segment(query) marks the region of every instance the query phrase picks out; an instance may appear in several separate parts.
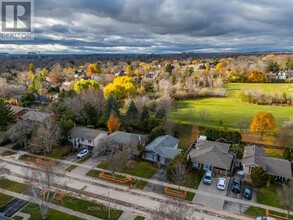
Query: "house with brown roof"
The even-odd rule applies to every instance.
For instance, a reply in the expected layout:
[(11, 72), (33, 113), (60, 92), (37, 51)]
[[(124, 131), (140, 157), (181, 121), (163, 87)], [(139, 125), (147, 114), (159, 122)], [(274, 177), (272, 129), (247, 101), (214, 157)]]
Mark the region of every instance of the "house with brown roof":
[(261, 167), (270, 175), (274, 176), (277, 181), (282, 181), (288, 179), (292, 179), (292, 174), (291, 163), (287, 160), (282, 159), (278, 158), (270, 157), (265, 156), (265, 150), (256, 145), (245, 146), (244, 150), (242, 162), (244, 174), (247, 176), (250, 176), (251, 172), (254, 167)]

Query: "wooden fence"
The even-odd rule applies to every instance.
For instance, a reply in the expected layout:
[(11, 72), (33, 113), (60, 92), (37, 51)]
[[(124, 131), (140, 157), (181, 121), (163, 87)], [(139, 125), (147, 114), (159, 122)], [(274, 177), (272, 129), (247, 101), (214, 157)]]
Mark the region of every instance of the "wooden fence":
[(275, 215), (269, 213), (268, 207), (266, 210), (266, 217), (271, 217), (277, 220), (288, 220), (288, 218)]
[(185, 191), (179, 191), (175, 189), (170, 189), (172, 188), (165, 187), (164, 192), (166, 195), (170, 195), (176, 197), (182, 198), (186, 198), (187, 194), (187, 192)]
[(110, 174), (105, 174), (104, 172), (100, 172), (99, 174), (99, 178), (106, 180), (113, 181), (111, 182), (116, 182), (122, 184), (124, 184), (128, 183), (132, 181), (132, 178), (130, 177), (119, 178), (114, 176), (108, 175)]

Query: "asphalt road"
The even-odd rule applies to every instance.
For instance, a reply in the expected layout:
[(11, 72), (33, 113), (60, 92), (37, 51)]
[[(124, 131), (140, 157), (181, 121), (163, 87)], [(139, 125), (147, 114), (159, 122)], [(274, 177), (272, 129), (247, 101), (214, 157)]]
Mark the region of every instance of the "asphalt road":
[(9, 202), (9, 203), (2, 207), (1, 206), (0, 213), (5, 213), (6, 218), (7, 217), (10, 217), (14, 215), (15, 213), (21, 209), (27, 204), (28, 204), (28, 202), (24, 200), (15, 198), (14, 199)]

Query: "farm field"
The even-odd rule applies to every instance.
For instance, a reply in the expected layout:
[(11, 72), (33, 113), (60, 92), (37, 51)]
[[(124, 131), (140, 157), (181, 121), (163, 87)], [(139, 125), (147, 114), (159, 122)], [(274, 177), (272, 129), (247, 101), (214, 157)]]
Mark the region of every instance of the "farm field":
[[(219, 97), (203, 98), (195, 100), (176, 101), (174, 110), (170, 113), (169, 118), (177, 123), (188, 124), (195, 124), (199, 126), (224, 128), (224, 127), (237, 129), (237, 120), (244, 119), (251, 122), (255, 113), (265, 111), (272, 113), (276, 121), (277, 127), (281, 126), (283, 122), (287, 120), (291, 117), (293, 117), (293, 107), (260, 105), (245, 103), (240, 101), (239, 95), (245, 88), (259, 88), (272, 93), (280, 91), (281, 92), (291, 93), (291, 84), (261, 84), (231, 83), (224, 86), (227, 90), (226, 97)], [(208, 114), (207, 119), (201, 122), (200, 111), (205, 110)]]

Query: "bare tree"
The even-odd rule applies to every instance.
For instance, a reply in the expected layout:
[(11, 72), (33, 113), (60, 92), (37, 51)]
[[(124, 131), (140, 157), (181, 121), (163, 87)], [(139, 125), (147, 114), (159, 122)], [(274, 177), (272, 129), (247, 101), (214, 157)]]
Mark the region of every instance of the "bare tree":
[(237, 121), (236, 124), (236, 125), (239, 129), (241, 131), (247, 130), (249, 128), (250, 122), (249, 121), (244, 119), (241, 119)]
[(23, 121), (18, 121), (16, 124), (12, 125), (8, 132), (9, 134), (9, 136), (12, 142), (17, 142), (24, 146), (26, 150), (28, 147), (29, 137), (32, 133), (35, 128), (36, 128), (37, 124), (37, 123), (25, 121), (26, 120), (21, 120)]
[(203, 123), (205, 123), (207, 119), (209, 114), (207, 110), (205, 109), (201, 109), (199, 112), (200, 118)]
[(192, 210), (185, 201), (181, 200), (177, 200), (169, 199), (162, 203), (161, 203), (158, 209), (157, 209), (155, 213), (154, 211), (151, 217), (152, 219), (161, 220), (170, 220), (168, 219), (177, 220), (185, 220), (190, 219), (190, 218), (192, 214)]
[(54, 189), (61, 189), (66, 186), (66, 182), (60, 178), (61, 172), (55, 164), (48, 161), (47, 164), (45, 161), (38, 169), (28, 168), (24, 170), (24, 171), (30, 183), (30, 190), (33, 196), (34, 202), (39, 205), (40, 211), (41, 211), (42, 219), (46, 219), (49, 207), (49, 203), (51, 203), (57, 196), (59, 192)]
[(39, 126), (34, 134), (30, 143), (30, 146), (33, 151), (39, 152), (50, 153), (54, 147), (56, 147), (59, 142), (61, 135), (61, 130), (59, 126), (56, 122), (51, 119), (50, 119), (43, 121)]
[(291, 180), (287, 185), (283, 185), (283, 187), (278, 190), (278, 194), (279, 201), (284, 208), (286, 209), (287, 213), (287, 217), (289, 217), (289, 212), (293, 210), (293, 184)]
[(182, 161), (179, 161), (173, 165), (171, 173), (171, 178), (173, 182), (177, 185), (178, 185), (178, 189), (180, 189), (180, 186), (187, 182), (188, 178), (188, 169), (186, 163)]
[(293, 146), (293, 123), (291, 122), (292, 123), (288, 123), (284, 125), (280, 130), (279, 128), (278, 136), (278, 140), (282, 146), (284, 146), (292, 148)]

